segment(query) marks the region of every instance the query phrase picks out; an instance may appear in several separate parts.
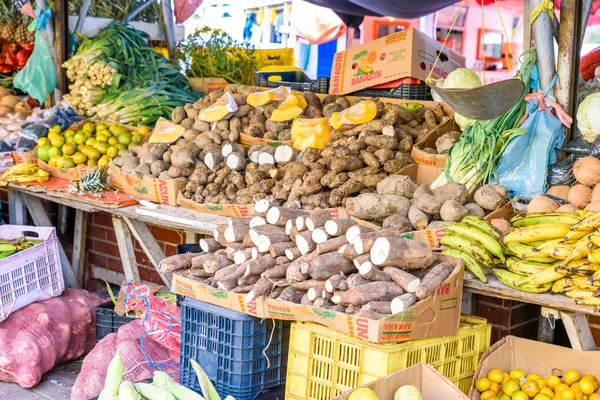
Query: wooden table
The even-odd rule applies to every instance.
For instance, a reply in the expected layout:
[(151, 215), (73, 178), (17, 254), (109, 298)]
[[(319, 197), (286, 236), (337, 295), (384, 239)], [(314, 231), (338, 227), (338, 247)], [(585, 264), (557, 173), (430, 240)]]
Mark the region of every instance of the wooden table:
[[(53, 226), (40, 200), (45, 200), (76, 209), (73, 252), (70, 261), (67, 257), (61, 245), (59, 249), (63, 274), (69, 287), (79, 287), (83, 284), (87, 222), (86, 213), (101, 212), (111, 214), (124, 271), (125, 279), (140, 281), (131, 234), (136, 239), (152, 264), (158, 270), (158, 265), (165, 256), (146, 224), (151, 224), (173, 229), (185, 230), (187, 234), (186, 242), (191, 243), (196, 242), (196, 234), (211, 235), (217, 224), (227, 223), (228, 218), (197, 212), (180, 207), (164, 205), (154, 205), (150, 207), (139, 205), (117, 208), (103, 207), (80, 196), (62, 192), (46, 191), (36, 186), (25, 186), (11, 183), (8, 187), (9, 201), (9, 216), (11, 224), (22, 225), (26, 224), (26, 213), (29, 212), (36, 226)], [(117, 284), (122, 283), (116, 278), (107, 276), (107, 281)], [(170, 278), (159, 273), (166, 285), (170, 286)]]
[(596, 346), (588, 323), (586, 315), (600, 315), (599, 310), (594, 307), (576, 304), (574, 300), (561, 294), (544, 293), (540, 294), (533, 294), (520, 291), (510, 288), (501, 283), (491, 272), (487, 273), (488, 283), (483, 283), (469, 273), (465, 272), (463, 303), (463, 311), (470, 314), (470, 299), (472, 294), (479, 294), (492, 297), (539, 305), (541, 306), (541, 316), (538, 328), (538, 340), (553, 343), (555, 320), (562, 319), (573, 348), (581, 350), (596, 350)]

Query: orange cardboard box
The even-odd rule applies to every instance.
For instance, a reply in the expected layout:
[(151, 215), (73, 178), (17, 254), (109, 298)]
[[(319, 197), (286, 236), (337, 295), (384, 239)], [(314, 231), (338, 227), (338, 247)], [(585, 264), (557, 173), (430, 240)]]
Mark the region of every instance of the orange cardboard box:
[(199, 92), (207, 94), (212, 92), (221, 90), (225, 88), (229, 83), (225, 79), (216, 77), (200, 78), (193, 77), (188, 79), (192, 85), (193, 89)]
[(11, 154), (15, 164), (26, 163), (36, 163), (37, 159), (37, 146), (35, 149), (26, 152), (16, 151), (11, 152)]
[[(418, 363), (410, 367), (403, 369), (359, 387), (362, 388), (368, 388), (374, 391), (378, 398), (382, 400), (393, 399), (395, 393), (399, 387), (406, 385), (412, 385), (417, 387), (425, 400), (468, 400), (468, 397), (463, 393), (450, 381), (431, 366), (423, 363)], [(347, 400), (353, 389), (334, 398), (333, 400)]]
[(448, 156), (447, 154), (433, 154), (423, 151), (424, 148), (436, 148), (436, 141), (445, 134), (454, 131), (462, 132), (460, 128), (453, 118), (452, 118), (447, 121), (435, 129), (425, 138), (414, 144), (414, 145), (411, 151), (411, 156), (414, 161), (419, 164), (430, 167), (434, 167), (440, 173), (445, 167)]
[(68, 180), (73, 181), (80, 180), (82, 176), (86, 175), (90, 169), (96, 168), (94, 167), (88, 167), (84, 165), (66, 169), (53, 166), (50, 165), (40, 159), (36, 159), (38, 166), (44, 170), (49, 171), (50, 175), (56, 178)]
[(166, 180), (153, 178), (142, 178), (124, 172), (119, 168), (115, 166), (110, 166), (108, 176), (108, 183), (112, 184), (122, 191), (136, 198), (148, 200), (160, 204), (177, 205), (177, 199), (179, 192), (185, 184), (174, 179), (170, 179)]
[(468, 397), (473, 400), (480, 400), (480, 395), (473, 385), (476, 380), (487, 375), (490, 370), (498, 368), (507, 373), (516, 368), (522, 369), (527, 374), (535, 373), (543, 377), (551, 375), (563, 376), (565, 372), (572, 369), (578, 371), (581, 375), (590, 374), (600, 378), (600, 351), (582, 351), (512, 336), (507, 336), (491, 346), (483, 355), (473, 378), (473, 383)]
[(344, 94), (353, 92), (373, 86), (406, 77), (411, 77), (425, 81), (433, 68), (432, 79), (445, 77), (452, 71), (465, 66), (465, 57), (445, 47), (434, 69), (435, 61), (442, 49), (442, 44), (413, 27), (335, 54), (332, 67), (329, 94)]
[(307, 321), (321, 324), (343, 333), (361, 338), (376, 343), (400, 342), (410, 340), (457, 335), (460, 321), (460, 306), (462, 299), (464, 264), (461, 260), (447, 257), (445, 258), (456, 265), (455, 269), (434, 295), (422, 300), (403, 312), (382, 320), (372, 320), (364, 317), (337, 312), (331, 310), (260, 297), (249, 303), (244, 302), (246, 294), (238, 294), (209, 287), (197, 280), (177, 275), (173, 276), (171, 291), (178, 294), (260, 318), (268, 318), (295, 321)]

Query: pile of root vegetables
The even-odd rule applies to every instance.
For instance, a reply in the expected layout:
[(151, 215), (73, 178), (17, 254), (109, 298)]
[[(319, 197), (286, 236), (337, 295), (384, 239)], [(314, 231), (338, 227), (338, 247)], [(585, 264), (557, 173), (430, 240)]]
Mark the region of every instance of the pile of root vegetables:
[(327, 210), (309, 212), (275, 206), (265, 200), (254, 205), (257, 215), (253, 218), (230, 220), (229, 225), (218, 225), (212, 238), (199, 240), (203, 253), (178, 255), (166, 258), (159, 264), (159, 270), (164, 274), (173, 273), (199, 280), (204, 284), (223, 290), (246, 294), (245, 301), (250, 302), (262, 296), (270, 298), (378, 319), (403, 311), (419, 301), (432, 295), (457, 267), (455, 263), (437, 255), (424, 243), (399, 238), (400, 229), (394, 227), (376, 230), (360, 225), (354, 219), (333, 219)]

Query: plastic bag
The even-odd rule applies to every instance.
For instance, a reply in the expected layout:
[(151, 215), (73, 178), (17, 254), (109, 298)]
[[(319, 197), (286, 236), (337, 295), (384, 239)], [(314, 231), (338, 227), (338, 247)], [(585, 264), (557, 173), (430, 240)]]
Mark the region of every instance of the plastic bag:
[(371, 101), (361, 101), (343, 111), (339, 112), (334, 112), (331, 116), (329, 120), (330, 125), (335, 129), (338, 129), (343, 126), (353, 126), (366, 123), (374, 119), (377, 114), (377, 106), (375, 102)]
[(43, 11), (36, 10), (37, 19), (27, 28), (31, 30), (35, 25), (35, 46), (32, 54), (23, 69), (16, 74), (13, 83), (14, 87), (22, 90), (27, 93), (41, 104), (43, 104), (46, 98), (56, 87), (57, 83), (56, 70), (50, 47), (43, 35), (42, 31), (45, 27), (47, 22), (53, 15), (49, 8)]
[(310, 147), (322, 150), (326, 148), (326, 144), (330, 139), (330, 129), (326, 118), (318, 118), (312, 119), (298, 118), (292, 123), (291, 132), (291, 136), (294, 141), (294, 147), (299, 150), (303, 151)]
[(517, 197), (524, 200), (529, 200), (538, 195), (544, 194), (547, 188), (546, 181), (546, 171), (549, 164), (556, 162), (557, 158), (556, 151), (560, 149), (565, 137), (563, 123), (558, 118), (551, 114), (547, 106), (557, 104), (545, 97), (543, 93), (538, 92), (526, 96), (528, 117), (520, 128), (526, 129), (527, 133), (511, 140), (504, 151), (496, 169), (496, 183), (505, 186), (509, 191), (511, 197)]
[(270, 120), (277, 122), (283, 122), (290, 121), (301, 115), (304, 110), (307, 106), (307, 102), (302, 93), (294, 92), (285, 98), (285, 99), (272, 113)]
[(209, 107), (202, 110), (197, 118), (200, 120), (207, 122), (216, 122), (231, 117), (238, 109), (237, 103), (235, 101), (230, 92), (226, 92), (213, 104)]
[(571, 154), (563, 160), (549, 165), (546, 174), (546, 181), (549, 186), (560, 185), (567, 185), (569, 186), (575, 183), (575, 179), (572, 172), (574, 162), (584, 156), (578, 156), (574, 154)]
[(582, 136), (578, 135), (579, 136), (565, 144), (561, 150), (569, 154), (573, 154), (580, 155), (584, 156), (589, 155), (592, 149), (592, 144), (584, 140)]

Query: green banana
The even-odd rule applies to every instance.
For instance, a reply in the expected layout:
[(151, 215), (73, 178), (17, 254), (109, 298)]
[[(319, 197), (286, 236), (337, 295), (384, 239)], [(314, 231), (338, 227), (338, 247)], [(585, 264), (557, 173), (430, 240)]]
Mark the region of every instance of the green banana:
[(528, 243), (514, 242), (510, 242), (505, 244), (512, 254), (519, 258), (542, 263), (553, 263), (557, 261), (550, 257), (543, 256), (536, 250), (534, 246)]
[(511, 221), (513, 227), (522, 227), (547, 224), (561, 224), (572, 225), (577, 223), (582, 219), (577, 214), (565, 212), (554, 212), (550, 213), (530, 213), (523, 216), (516, 216)]
[(484, 273), (481, 265), (475, 258), (468, 254), (460, 250), (454, 249), (448, 249), (442, 250), (441, 254), (453, 257), (462, 259), (463, 260), (468, 271), (469, 271), (484, 283), (487, 283), (487, 279)]
[(505, 285), (511, 288), (521, 291), (529, 293), (533, 293), (537, 294), (542, 293), (549, 291), (552, 287), (552, 283), (549, 283), (541, 285), (533, 285), (526, 283), (517, 286), (514, 282), (527, 278), (526, 276), (514, 273), (507, 270), (499, 269), (493, 269), (493, 272), (500, 281)]
[(19, 244), (14, 243), (10, 244), (6, 243), (4, 244), (0, 244), (0, 253), (11, 251), (15, 252), (20, 249), (18, 245)]
[[(506, 268), (510, 271), (518, 274), (527, 275), (534, 274), (549, 267), (548, 264), (516, 258), (517, 257), (509, 257), (506, 261)], [(555, 264), (558, 265), (559, 263)]]
[(503, 264), (505, 261), (502, 246), (495, 237), (470, 225), (461, 223), (449, 225), (443, 228), (446, 233), (459, 235), (468, 238), (484, 247), (487, 251), (498, 258)]
[(5, 251), (0, 253), (0, 260), (1, 260), (10, 256), (16, 253), (16, 250), (8, 250), (10, 251)]
[(476, 216), (467, 216), (462, 219), (461, 223), (462, 222), (472, 226), (478, 229), (491, 235), (499, 240), (503, 238), (503, 233), (497, 228), (488, 222)]
[(463, 236), (450, 234), (451, 235), (446, 235), (441, 238), (440, 243), (445, 246), (465, 252), (470, 255), (485, 266), (492, 268), (495, 264), (489, 252), (484, 248), (482, 246)]

